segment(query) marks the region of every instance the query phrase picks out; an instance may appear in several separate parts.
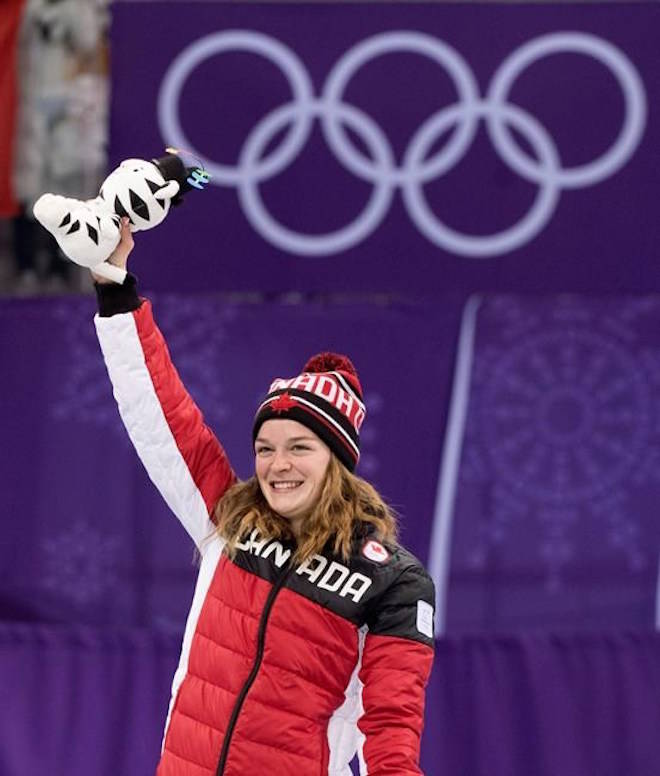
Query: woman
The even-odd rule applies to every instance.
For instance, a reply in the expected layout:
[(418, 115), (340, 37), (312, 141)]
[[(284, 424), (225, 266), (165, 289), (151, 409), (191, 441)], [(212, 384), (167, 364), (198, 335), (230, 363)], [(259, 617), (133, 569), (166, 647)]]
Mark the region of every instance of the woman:
[[(148, 473), (200, 549), (201, 564), (173, 689), (158, 776), (210, 776), (351, 774), (348, 764), (358, 752), (362, 773), (372, 776), (408, 776), (421, 773), (418, 763), (425, 691), (433, 656), (433, 584), (419, 562), (396, 543), (396, 521), (374, 489), (352, 473), (359, 457), (359, 431), (365, 412), (358, 377), (348, 359), (327, 353), (309, 362), (301, 375), (272, 383), (254, 421), (255, 476), (244, 483), (237, 482), (223, 450), (180, 381), (147, 301), (137, 298), (135, 279), (130, 274), (121, 286), (96, 276), (100, 313), (94, 320), (122, 418)], [(134, 243), (125, 218), (120, 243), (110, 262), (124, 268)]]

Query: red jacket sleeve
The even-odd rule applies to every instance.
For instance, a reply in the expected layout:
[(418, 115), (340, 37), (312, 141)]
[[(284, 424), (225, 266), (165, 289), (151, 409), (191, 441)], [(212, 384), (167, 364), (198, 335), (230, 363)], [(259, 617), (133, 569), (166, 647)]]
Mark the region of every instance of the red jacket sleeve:
[(173, 364), (165, 341), (153, 318), (151, 304), (145, 300), (137, 309), (105, 317), (97, 316), (95, 320), (98, 336), (123, 422), (146, 470), (168, 504), (198, 545), (213, 531), (209, 516), (218, 499), (236, 479), (221, 444), (205, 422), (202, 414), (185, 388)]
[(425, 691), (433, 660), (433, 623), (434, 589), (432, 581), (423, 569), (414, 567), (405, 570), (384, 594), (368, 624), (369, 628), (364, 645), (360, 678), (364, 686), (362, 695), (364, 712), (357, 725), (364, 736), (362, 751), (362, 766), (370, 776), (417, 776), (422, 773), (419, 766), (420, 742), (423, 728)]

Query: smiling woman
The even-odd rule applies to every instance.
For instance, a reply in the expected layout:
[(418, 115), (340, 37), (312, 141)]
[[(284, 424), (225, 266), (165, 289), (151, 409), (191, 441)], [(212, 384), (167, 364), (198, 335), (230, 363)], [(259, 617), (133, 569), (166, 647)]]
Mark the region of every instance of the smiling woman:
[(286, 519), (293, 533), (299, 537), (302, 527), (309, 518), (320, 497), (331, 456), (330, 448), (296, 420), (278, 420), (268, 420), (263, 424), (255, 441), (256, 475), (261, 491), (273, 512)]
[[(199, 549), (201, 564), (172, 695), (158, 776), (244, 776), (254, 774), (346, 776), (357, 752), (361, 774), (409, 776), (418, 775), (425, 692), (433, 657), (433, 583), (419, 562), (398, 543), (395, 517), (373, 487), (354, 473), (360, 453), (360, 431), (366, 412), (358, 374), (348, 358), (327, 352), (311, 359), (297, 377), (274, 380), (254, 416), (255, 476), (238, 483), (222, 447), (180, 381), (148, 301), (138, 298), (135, 278), (129, 274), (121, 286), (96, 276), (100, 312), (94, 321), (123, 422), (148, 473)], [(133, 244), (129, 227), (123, 224), (121, 242), (109, 261), (124, 269)]]
[(255, 442), (255, 476), (246, 482), (235, 484), (219, 502), (215, 514), (218, 533), (227, 539), (226, 552), (233, 556), (234, 548), (243, 536), (255, 529), (261, 535), (276, 538), (289, 534), (296, 538), (295, 562), (303, 563), (330, 544), (334, 552), (346, 560), (350, 557), (356, 526), (364, 530), (367, 526), (385, 542), (396, 542), (397, 530), (395, 517), (371, 485), (350, 472), (319, 437), (296, 420), (282, 419), (265, 421), (259, 430)]

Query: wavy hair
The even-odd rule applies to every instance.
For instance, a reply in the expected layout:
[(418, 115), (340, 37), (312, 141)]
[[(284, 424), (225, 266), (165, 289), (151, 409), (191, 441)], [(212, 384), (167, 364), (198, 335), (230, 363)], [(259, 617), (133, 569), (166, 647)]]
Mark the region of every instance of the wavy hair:
[[(384, 542), (395, 542), (398, 537), (398, 526), (395, 514), (370, 484), (347, 470), (333, 454), (330, 459), (318, 502), (309, 517), (302, 522), (300, 535), (297, 540), (297, 549), (293, 557), (294, 563), (302, 563), (321, 551), (332, 541), (333, 552), (347, 561), (350, 555), (354, 532), (365, 524), (373, 525), (378, 539)], [(272, 510), (261, 491), (257, 478), (253, 476), (247, 480), (236, 483), (220, 498), (214, 510), (216, 531), (226, 542), (226, 550), (231, 557), (235, 556), (237, 543), (255, 528), (260, 535), (275, 539), (294, 539), (288, 520)]]

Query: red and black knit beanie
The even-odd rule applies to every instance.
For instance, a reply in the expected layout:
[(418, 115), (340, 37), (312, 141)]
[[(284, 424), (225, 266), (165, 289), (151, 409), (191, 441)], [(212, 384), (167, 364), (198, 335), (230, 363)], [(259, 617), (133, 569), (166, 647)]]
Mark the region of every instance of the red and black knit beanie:
[(359, 431), (366, 414), (360, 383), (354, 366), (346, 356), (328, 352), (324, 352), (313, 357), (306, 363), (301, 374), (291, 379), (276, 378), (271, 384), (267, 395), (258, 408), (253, 426), (253, 444), (262, 424), (268, 419), (292, 419), (306, 426), (322, 439), (339, 459), (350, 471), (354, 470), (359, 458)]

